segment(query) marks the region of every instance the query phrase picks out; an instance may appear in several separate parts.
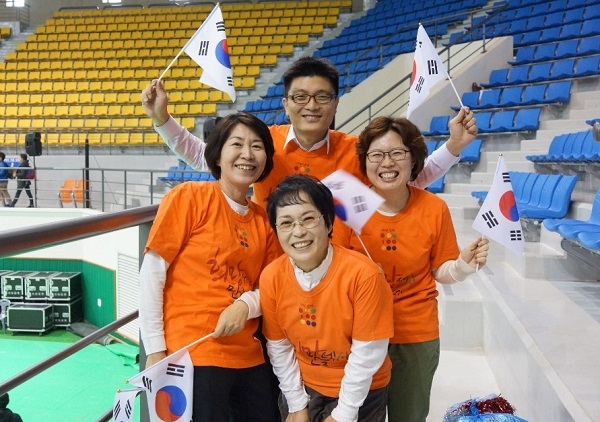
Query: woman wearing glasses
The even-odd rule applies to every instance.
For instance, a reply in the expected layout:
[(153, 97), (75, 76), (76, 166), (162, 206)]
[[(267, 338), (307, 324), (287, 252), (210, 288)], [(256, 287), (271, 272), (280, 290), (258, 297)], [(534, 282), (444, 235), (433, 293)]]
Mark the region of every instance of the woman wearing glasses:
[(264, 359), (260, 342), (254, 336), (258, 326), (258, 319), (246, 320), (248, 306), (239, 298), (243, 293), (257, 290), (260, 271), (277, 255), (276, 240), (264, 210), (246, 198), (248, 187), (256, 181), (264, 179), (273, 167), (273, 142), (267, 126), (255, 116), (245, 113), (237, 113), (222, 118), (207, 139), (205, 157), (216, 183), (187, 182), (175, 187), (163, 198), (149, 235), (140, 275), (140, 329), (147, 356), (147, 367), (197, 340), (213, 333), (213, 337), (189, 349), (194, 368), (193, 421), (198, 422), (214, 422), (249, 421), (276, 422), (279, 418), (276, 408), (277, 397), (272, 394), (271, 373)]
[[(427, 151), (422, 135), (416, 126), (405, 118), (377, 117), (361, 132), (356, 148), (361, 170), (369, 178), (372, 188), (386, 200), (363, 227), (360, 236), (370, 256), (382, 268), (394, 298), (394, 336), (390, 339), (389, 354), (392, 361), (392, 376), (390, 384), (388, 410), (389, 421), (424, 422), (429, 410), (430, 391), (440, 352), (436, 282), (453, 283), (464, 279), (486, 263), (489, 241), (478, 239), (460, 252), (449, 210), (445, 202), (433, 194), (409, 184), (422, 170)], [(333, 241), (364, 253), (362, 244), (347, 226), (337, 223)]]
[(270, 223), (275, 230), (285, 254), (266, 267), (260, 278), (261, 291), (260, 300), (263, 316), (263, 327), (270, 359), (289, 409), (288, 422), (347, 421), (384, 422), (386, 417), (387, 387), (390, 377), (390, 361), (387, 355), (388, 340), (393, 334), (391, 293), (378, 266), (359, 253), (330, 244), (334, 215), (334, 204), (330, 190), (315, 179), (307, 176), (295, 175), (284, 179), (269, 197), (267, 211)]

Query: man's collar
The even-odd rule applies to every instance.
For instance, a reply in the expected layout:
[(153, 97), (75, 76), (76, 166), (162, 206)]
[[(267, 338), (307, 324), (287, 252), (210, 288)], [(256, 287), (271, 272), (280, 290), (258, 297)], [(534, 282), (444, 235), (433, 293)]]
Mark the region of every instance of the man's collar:
[(291, 125), (287, 135), (286, 140), (284, 144), (283, 149), (285, 149), (289, 143), (291, 141), (295, 142), (299, 148), (305, 151), (312, 151), (316, 150), (320, 148), (326, 144), (327, 148), (327, 155), (329, 152), (330, 141), (329, 130), (328, 130), (324, 139), (316, 143), (310, 150), (306, 150), (298, 141), (296, 137), (293, 125)]

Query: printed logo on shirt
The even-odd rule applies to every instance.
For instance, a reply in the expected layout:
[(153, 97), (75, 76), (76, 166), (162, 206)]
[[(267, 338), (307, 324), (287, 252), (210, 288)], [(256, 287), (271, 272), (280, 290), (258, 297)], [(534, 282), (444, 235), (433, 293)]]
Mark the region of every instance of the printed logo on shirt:
[(334, 364), (341, 361), (346, 362), (350, 354), (348, 351), (338, 352), (330, 350), (319, 349), (319, 342), (317, 339), (315, 342), (314, 348), (303, 344), (300, 342), (298, 345), (298, 350), (302, 353), (306, 355), (310, 360), (310, 365), (323, 366), (329, 366), (330, 364)]
[(304, 163), (296, 163), (296, 165), (294, 167), (294, 171), (297, 173), (303, 173), (308, 174), (312, 171), (311, 170), (308, 164)]
[(392, 268), (392, 273), (388, 275), (387, 273), (385, 276), (387, 281), (391, 289), (394, 296), (402, 294), (403, 290), (411, 286), (417, 282), (416, 278), (414, 274), (405, 275), (397, 273), (395, 264)]
[(311, 327), (317, 327), (317, 310), (311, 305), (302, 304), (299, 306), (300, 320), (300, 324)]
[(396, 251), (397, 247), (396, 246), (398, 235), (394, 229), (382, 229), (380, 234), (381, 242), (381, 251)]
[(212, 281), (217, 282), (222, 282), (226, 290), (230, 292), (233, 299), (238, 299), (245, 291), (253, 290), (254, 284), (243, 269), (242, 267), (244, 260), (241, 259), (236, 262), (231, 262), (227, 259), (222, 257), (220, 247), (217, 247), (212, 258), (209, 258), (206, 263), (209, 268), (209, 273), (212, 277)]
[(249, 247), (248, 240), (248, 235), (247, 231), (242, 228), (241, 228), (236, 225), (235, 228), (236, 235), (238, 240), (240, 244), (241, 245), (245, 247)]

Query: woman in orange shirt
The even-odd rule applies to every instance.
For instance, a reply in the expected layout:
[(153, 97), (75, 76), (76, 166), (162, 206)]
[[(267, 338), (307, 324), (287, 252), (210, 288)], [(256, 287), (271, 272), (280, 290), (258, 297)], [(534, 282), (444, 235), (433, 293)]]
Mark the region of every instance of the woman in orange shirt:
[(268, 353), (289, 410), (286, 422), (318, 422), (349, 421), (384, 422), (386, 417), (387, 387), (390, 377), (390, 362), (387, 356), (388, 339), (393, 334), (391, 293), (379, 268), (361, 254), (329, 243), (335, 214), (332, 195), (328, 188), (314, 178), (295, 174), (284, 179), (269, 197), (267, 208), (269, 219), (286, 254), (278, 258), (265, 268), (261, 276), (260, 301)]
[(214, 332), (213, 337), (189, 349), (194, 368), (193, 420), (203, 422), (257, 421), (274, 422), (279, 420), (271, 387), (271, 373), (265, 363), (260, 342), (253, 336), (258, 327), (258, 319), (245, 320), (249, 307), (242, 301), (236, 301), (243, 293), (256, 290), (262, 269), (277, 255), (276, 239), (263, 209), (247, 199), (246, 194), (251, 184), (266, 177), (273, 167), (273, 142), (267, 126), (254, 116), (246, 113), (237, 113), (221, 119), (208, 138), (205, 153), (206, 162), (217, 182), (186, 182), (172, 189), (163, 199), (149, 235), (140, 275), (140, 323), (141, 335), (147, 355), (147, 367), (195, 341)]
[[(392, 361), (392, 369), (388, 405), (388, 422), (424, 422), (428, 413), (430, 393), (433, 377), (439, 361), (439, 335), (436, 282), (451, 283), (463, 280), (486, 262), (489, 241), (478, 239), (460, 252), (449, 210), (445, 202), (433, 194), (409, 184), (422, 170), (428, 152), (419, 129), (406, 118), (376, 117), (361, 133), (356, 147), (361, 169), (371, 182), (373, 190), (386, 200), (361, 229), (361, 238), (372, 259), (382, 267), (394, 298), (394, 336), (390, 339), (389, 354)], [(336, 223), (333, 241), (364, 253), (364, 249), (359, 240), (343, 223)], [(475, 136), (477, 132), (476, 126), (468, 126), (467, 130)]]

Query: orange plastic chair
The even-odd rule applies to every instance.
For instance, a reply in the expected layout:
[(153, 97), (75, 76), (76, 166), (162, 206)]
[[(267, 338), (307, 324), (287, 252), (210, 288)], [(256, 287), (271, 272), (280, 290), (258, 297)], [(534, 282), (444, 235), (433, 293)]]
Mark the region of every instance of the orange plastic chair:
[(75, 207), (77, 207), (73, 198), (73, 190), (77, 184), (77, 180), (73, 178), (66, 178), (63, 182), (58, 194), (59, 204), (62, 209), (65, 204), (71, 204), (72, 202)]

